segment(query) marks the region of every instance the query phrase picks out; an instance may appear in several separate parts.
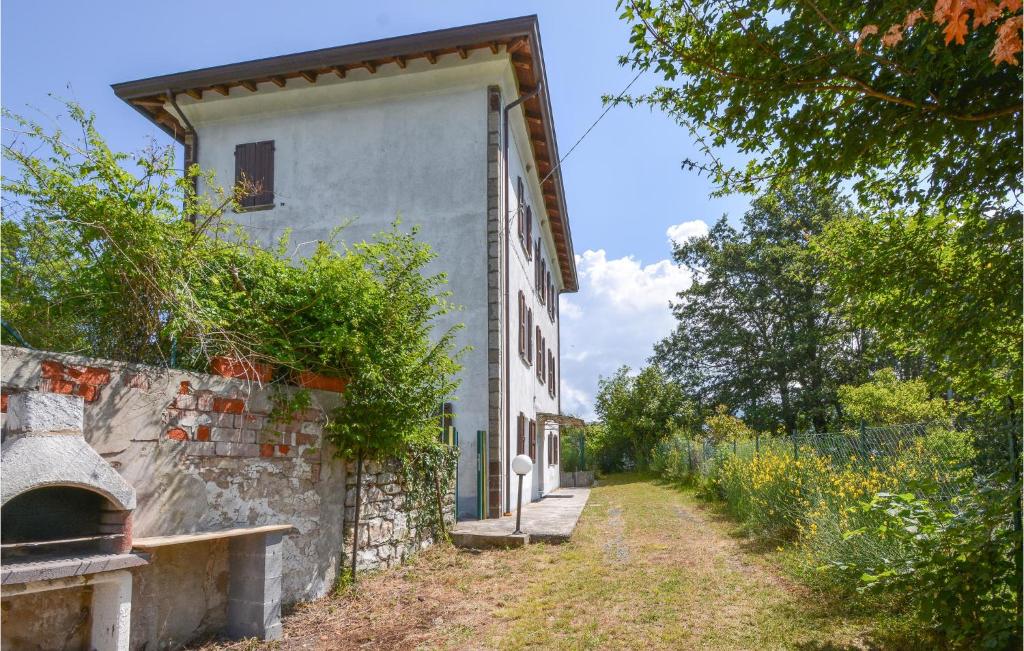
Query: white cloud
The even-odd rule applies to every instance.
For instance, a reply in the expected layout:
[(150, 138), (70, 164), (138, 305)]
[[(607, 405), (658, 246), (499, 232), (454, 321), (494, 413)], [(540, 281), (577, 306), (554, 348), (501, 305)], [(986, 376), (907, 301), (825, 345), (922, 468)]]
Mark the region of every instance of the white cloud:
[(670, 226), (667, 230), (666, 234), (670, 242), (677, 245), (681, 245), (690, 239), (701, 237), (708, 234), (709, 230), (707, 223), (701, 220), (693, 220)]
[(668, 260), (662, 260), (646, 265), (632, 255), (609, 260), (604, 250), (587, 250), (576, 257), (580, 288), (578, 293), (561, 299), (562, 410), (589, 419), (594, 417), (593, 402), (599, 376), (609, 376), (622, 364), (636, 368), (643, 365), (651, 354), (653, 344), (670, 333), (675, 323), (668, 304), (678, 292), (690, 286), (693, 274), (687, 269), (678, 267)]

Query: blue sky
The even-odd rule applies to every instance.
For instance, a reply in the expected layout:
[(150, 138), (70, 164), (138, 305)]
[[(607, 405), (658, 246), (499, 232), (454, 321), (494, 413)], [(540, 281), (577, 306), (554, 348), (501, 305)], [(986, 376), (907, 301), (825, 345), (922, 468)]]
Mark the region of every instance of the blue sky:
[[(626, 52), (628, 35), (613, 2), (563, 1), (502, 3), (458, 1), (303, 2), (299, 1), (199, 2), (181, 0), (171, 3), (133, 2), (7, 1), (2, 4), (2, 104), (17, 113), (57, 115), (61, 107), (47, 97), (49, 93), (75, 100), (97, 114), (97, 125), (115, 149), (137, 150), (151, 138), (165, 145), (171, 139), (111, 94), (111, 83), (214, 65), (534, 13), (538, 14), (560, 151), (566, 152), (602, 111), (601, 95), (618, 93), (636, 73), (618, 66), (617, 56)], [(669, 228), (699, 219), (709, 224), (724, 213), (737, 217), (748, 205), (745, 197), (709, 199), (710, 184), (694, 173), (680, 170), (680, 160), (701, 158), (686, 131), (658, 112), (620, 107), (612, 110), (562, 165), (575, 250), (580, 257), (581, 293), (563, 300), (563, 409), (588, 416), (598, 374), (610, 374), (619, 364), (640, 365), (654, 343), (672, 327), (666, 301), (688, 283), (689, 274), (670, 265)], [(676, 236), (701, 232), (699, 223), (674, 229)], [(633, 90), (649, 88), (656, 80), (647, 74), (638, 81)]]

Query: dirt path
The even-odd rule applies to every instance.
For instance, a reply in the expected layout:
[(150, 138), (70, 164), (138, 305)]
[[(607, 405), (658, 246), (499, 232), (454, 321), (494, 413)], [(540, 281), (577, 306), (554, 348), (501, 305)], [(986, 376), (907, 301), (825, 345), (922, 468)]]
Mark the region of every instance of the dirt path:
[[(356, 590), (301, 606), (284, 620), (283, 649), (505, 649), (530, 647), (548, 649), (832, 649), (888, 648), (871, 642), (872, 622), (841, 614), (837, 605), (779, 576), (767, 558), (730, 534), (731, 527), (688, 495), (636, 476), (619, 476), (594, 490), (572, 543), (560, 546), (533, 545), (519, 550), (475, 553), (435, 547), (404, 567), (364, 578)], [(258, 645), (240, 643), (225, 647), (212, 645), (205, 648), (253, 648)]]

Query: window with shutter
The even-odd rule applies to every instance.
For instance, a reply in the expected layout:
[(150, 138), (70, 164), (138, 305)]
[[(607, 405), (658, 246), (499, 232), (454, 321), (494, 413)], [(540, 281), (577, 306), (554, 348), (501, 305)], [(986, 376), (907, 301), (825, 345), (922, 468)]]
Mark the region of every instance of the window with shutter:
[(557, 395), (556, 361), (553, 353), (549, 353), (548, 371), (549, 379), (548, 385), (550, 396), (554, 399)]
[(529, 420), (529, 457), (536, 463), (537, 459), (536, 454), (536, 424), (534, 420)]
[(524, 357), (526, 353), (527, 326), (526, 323), (526, 306), (524, 293), (521, 290), (518, 295), (519, 339), (519, 354)]
[(526, 353), (525, 357), (528, 364), (532, 364), (533, 353), (534, 349), (533, 330), (533, 314), (532, 309), (528, 309), (527, 314), (527, 322), (526, 335), (527, 339), (526, 346)]
[(274, 141), (271, 140), (237, 145), (235, 151), (235, 186), (239, 204), (242, 209), (263, 209), (272, 208), (274, 204)]
[(525, 450), (525, 429), (526, 419), (524, 414), (521, 411), (517, 420), (517, 454), (523, 454)]
[(560, 443), (558, 434), (553, 436), (554, 461), (555, 465), (558, 465), (560, 461)]
[(527, 206), (526, 209), (525, 242), (527, 257), (529, 258), (532, 254), (532, 211), (530, 206)]
[(544, 347), (544, 339), (542, 336), (540, 327), (536, 326), (536, 333), (537, 348), (536, 361), (536, 371), (538, 380), (542, 383), (544, 382), (545, 372)]
[(517, 177), (516, 192), (516, 215), (518, 234), (521, 243), (525, 248), (525, 217), (523, 207), (523, 203), (524, 187), (522, 177)]
[[(546, 262), (542, 259), (540, 267), (540, 273), (537, 282), (537, 290), (540, 295), (540, 297), (542, 304), (547, 304), (545, 278), (547, 271)], [(540, 243), (538, 239), (538, 248)]]

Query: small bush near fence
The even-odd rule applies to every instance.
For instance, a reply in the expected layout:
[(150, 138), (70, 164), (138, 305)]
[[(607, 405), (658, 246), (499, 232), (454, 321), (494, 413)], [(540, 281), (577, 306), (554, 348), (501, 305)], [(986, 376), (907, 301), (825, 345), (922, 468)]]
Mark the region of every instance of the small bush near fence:
[(761, 437), (714, 446), (676, 437), (660, 445), (653, 456), (653, 468), (670, 481), (695, 485), (703, 496), (718, 500), (754, 535), (780, 543), (798, 544), (802, 565), (834, 589), (886, 595), (887, 603), (913, 611), (948, 643), (964, 647), (1002, 649), (1020, 645), (1019, 587), (1021, 583), (1019, 504), (1019, 424), (955, 424), (940, 422), (783, 438)]

